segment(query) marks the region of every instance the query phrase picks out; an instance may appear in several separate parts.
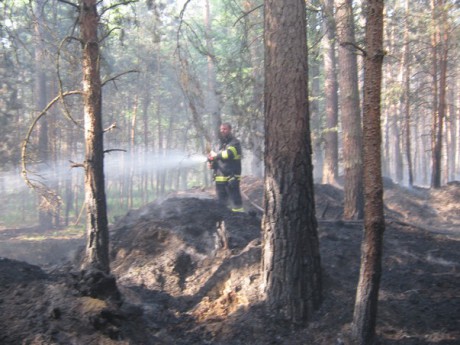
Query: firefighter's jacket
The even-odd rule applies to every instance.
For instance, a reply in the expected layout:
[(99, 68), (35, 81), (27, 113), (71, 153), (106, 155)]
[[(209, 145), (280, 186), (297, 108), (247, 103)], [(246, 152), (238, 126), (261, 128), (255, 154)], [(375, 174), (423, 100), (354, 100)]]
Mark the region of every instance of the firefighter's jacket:
[(238, 139), (232, 136), (225, 139), (221, 139), (221, 143), (216, 157), (214, 159), (212, 168), (214, 169), (214, 176), (215, 182), (227, 182), (232, 179), (236, 178), (237, 180), (241, 180), (241, 162), (242, 152), (241, 145)]

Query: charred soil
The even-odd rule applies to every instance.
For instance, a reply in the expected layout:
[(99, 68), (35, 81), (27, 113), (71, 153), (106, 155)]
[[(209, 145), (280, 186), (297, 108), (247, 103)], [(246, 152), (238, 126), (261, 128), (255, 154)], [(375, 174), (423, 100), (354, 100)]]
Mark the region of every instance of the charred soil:
[[(122, 297), (121, 301), (104, 301), (78, 290), (83, 275), (76, 271), (77, 248), (84, 243), (81, 237), (48, 239), (49, 232), (39, 232), (43, 239), (32, 243), (23, 239), (22, 234), (39, 233), (37, 229), (0, 229), (0, 343), (5, 345), (28, 344), (191, 344), (237, 345), (242, 344), (312, 344), (316, 345), (347, 344), (346, 336), (352, 317), (356, 286), (358, 282), (362, 223), (341, 221), (343, 191), (330, 185), (315, 185), (315, 197), (323, 276), (323, 303), (306, 325), (294, 327), (266, 317), (261, 299), (259, 262), (261, 253), (260, 212), (263, 188), (261, 180), (246, 177), (241, 188), (246, 198), (246, 213), (234, 214), (219, 207), (208, 191), (193, 191), (171, 195), (130, 212), (111, 227), (111, 266)], [(388, 345), (460, 344), (460, 183), (452, 183), (438, 190), (418, 188), (404, 188), (386, 181), (385, 194), (386, 229), (384, 237), (384, 253), (378, 312), (377, 332), (379, 343)]]

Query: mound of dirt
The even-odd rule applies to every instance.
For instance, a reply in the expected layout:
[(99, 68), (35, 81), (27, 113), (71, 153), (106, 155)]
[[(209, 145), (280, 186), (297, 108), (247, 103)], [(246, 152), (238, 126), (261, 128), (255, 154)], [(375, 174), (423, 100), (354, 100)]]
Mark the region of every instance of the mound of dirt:
[(453, 237), (459, 237), (460, 219), (460, 182), (451, 182), (447, 186), (437, 189), (430, 189), (415, 187), (411, 188), (397, 187), (386, 189), (384, 198), (387, 211), (387, 216), (401, 222), (407, 222), (416, 227), (435, 233), (444, 234)]
[[(125, 344), (139, 345), (162, 344), (195, 345), (283, 344), (290, 345), (310, 344), (325, 345), (346, 343), (345, 335), (351, 321), (359, 269), (362, 223), (341, 221), (343, 191), (328, 185), (315, 185), (315, 196), (323, 273), (324, 301), (307, 326), (295, 328), (266, 318), (261, 300), (259, 263), (261, 254), (260, 211), (263, 187), (259, 179), (245, 179), (241, 190), (252, 200), (245, 203), (248, 213), (234, 214), (218, 206), (209, 193), (197, 192), (171, 196), (130, 212), (111, 227), (111, 251), (112, 269), (122, 296), (122, 304), (113, 304), (84, 295), (76, 289), (83, 273), (73, 271), (74, 265), (58, 265), (49, 270), (22, 262), (6, 259), (0, 260), (0, 344)], [(384, 240), (383, 270), (379, 300), (377, 332), (381, 344), (397, 345), (456, 344), (460, 343), (459, 242), (459, 185), (453, 184), (436, 191), (418, 188), (409, 189), (390, 184), (385, 191), (387, 225)]]
[[(259, 255), (260, 233), (260, 220), (255, 216), (244, 213), (234, 213), (221, 207), (214, 200), (194, 198), (177, 198), (173, 197), (159, 204), (151, 204), (137, 211), (137, 216), (129, 215), (114, 226), (112, 230), (112, 270), (121, 284), (128, 286), (142, 286), (150, 290), (158, 290), (175, 297), (198, 299), (210, 294), (220, 294), (220, 291), (210, 291), (223, 288), (216, 286), (229, 279), (233, 271), (244, 269), (251, 272), (258, 263), (255, 259)], [(240, 290), (246, 290), (244, 282), (232, 281), (236, 285), (240, 285)]]

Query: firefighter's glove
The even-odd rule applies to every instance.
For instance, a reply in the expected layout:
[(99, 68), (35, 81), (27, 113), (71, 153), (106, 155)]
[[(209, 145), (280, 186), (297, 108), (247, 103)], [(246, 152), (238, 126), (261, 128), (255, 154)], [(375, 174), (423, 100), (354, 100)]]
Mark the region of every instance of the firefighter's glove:
[(233, 176), (228, 179), (228, 184), (230, 188), (236, 188), (238, 185), (238, 179), (235, 177)]
[(210, 169), (214, 169), (214, 165), (216, 161), (217, 152), (216, 154), (214, 151), (210, 151), (208, 155), (208, 168)]
[(217, 155), (214, 151), (210, 151), (207, 157), (208, 164), (208, 168), (210, 169), (214, 169), (215, 159), (216, 155)]

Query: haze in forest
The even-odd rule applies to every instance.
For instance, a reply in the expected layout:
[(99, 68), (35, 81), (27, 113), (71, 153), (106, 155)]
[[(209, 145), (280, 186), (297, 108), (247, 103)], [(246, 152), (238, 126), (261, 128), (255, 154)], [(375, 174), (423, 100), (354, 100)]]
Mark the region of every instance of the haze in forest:
[[(110, 181), (129, 178), (129, 174), (146, 174), (132, 183), (132, 201), (126, 203), (126, 208), (150, 201), (164, 193), (193, 185), (210, 186), (210, 176), (202, 157), (204, 142), (212, 136), (213, 127), (219, 120), (232, 123), (244, 150), (243, 175), (263, 176), (264, 134), (264, 90), (263, 1), (191, 1), (148, 1), (110, 8), (111, 1), (99, 1), (101, 47), (102, 113), (104, 129), (116, 123), (116, 130), (104, 131), (105, 149), (126, 149), (107, 153), (105, 159), (106, 181), (110, 187), (109, 195), (122, 195), (116, 202), (123, 203), (125, 184)], [(399, 185), (428, 187), (434, 182), (444, 185), (460, 178), (459, 122), (458, 74), (458, 3), (448, 0), (444, 6), (431, 7), (431, 2), (391, 1), (385, 4), (384, 59), (382, 81), (382, 174)], [(26, 189), (21, 177), (20, 148), (29, 127), (46, 105), (60, 93), (81, 90), (82, 82), (80, 32), (74, 28), (78, 14), (67, 2), (53, 0), (32, 2), (4, 1), (0, 3), (2, 18), (7, 30), (0, 31), (2, 61), (0, 68), (3, 83), (0, 95), (0, 129), (3, 141), (0, 147), (2, 173), (1, 191), (15, 210), (38, 207), (38, 197), (28, 190), (21, 196), (17, 193)], [(341, 53), (348, 51), (357, 62), (354, 90), (362, 90), (363, 73), (364, 11), (362, 1), (356, 1), (350, 24), (355, 30), (354, 44), (342, 45), (341, 26), (337, 26), (339, 1), (331, 9), (327, 2), (313, 1), (306, 12), (308, 56), (308, 91), (311, 143), (315, 182), (343, 186), (345, 166), (353, 159), (345, 156), (350, 117), (345, 105), (339, 98), (341, 88), (351, 89), (339, 80), (341, 70), (351, 70)], [(72, 178), (72, 186), (59, 185), (59, 194), (68, 193), (74, 201), (72, 216), (78, 217), (83, 188), (82, 169), (71, 169), (69, 160), (80, 164), (84, 145), (84, 134), (81, 128), (83, 114), (81, 94), (74, 94), (58, 102), (40, 119), (31, 133), (28, 163), (37, 176), (30, 176), (46, 183)], [(362, 94), (357, 91), (355, 104), (350, 108), (362, 117)], [(46, 169), (35, 169), (30, 162), (47, 160)], [(158, 167), (169, 166), (166, 176), (157, 176)], [(145, 158), (142, 152), (164, 152), (169, 152)], [(178, 158), (171, 152), (171, 148), (180, 148)], [(432, 32), (443, 32), (447, 35), (431, 36)], [(437, 173), (437, 180), (432, 182), (433, 172)], [(179, 166), (188, 173), (178, 173)], [(79, 124), (69, 121), (68, 114)], [(40, 144), (48, 147), (39, 152)], [(37, 157), (46, 151), (47, 157)]]
[[(205, 169), (206, 156), (200, 153), (188, 152), (176, 150), (165, 150), (160, 153), (132, 153), (121, 151), (114, 151), (107, 154), (104, 160), (105, 180), (107, 186), (121, 181), (140, 180), (142, 175), (151, 176), (158, 174), (168, 175), (176, 174), (180, 176), (189, 172), (201, 172)], [(10, 202), (0, 205), (0, 226), (4, 225), (2, 221), (10, 218), (12, 213), (22, 212), (22, 219), (27, 219), (38, 211), (34, 201), (37, 197), (36, 191), (29, 188), (19, 170), (12, 170), (8, 171), (0, 171), (0, 197), (9, 198)], [(75, 184), (80, 191), (78, 194), (82, 197), (84, 173), (82, 167), (73, 167), (74, 163), (83, 162), (83, 156), (51, 163), (53, 165), (39, 164), (28, 166), (29, 172), (28, 177), (32, 183), (42, 185), (57, 193), (62, 200), (66, 199), (63, 187), (67, 181)], [(121, 189), (114, 192), (110, 189), (106, 192), (110, 198), (114, 193), (122, 200), (128, 200), (128, 191)], [(158, 196), (157, 193), (146, 190), (147, 198), (151, 200)], [(174, 186), (182, 190), (191, 187), (186, 182)], [(124, 212), (129, 211), (126, 207)]]
[[(196, 167), (206, 162), (207, 158), (204, 154), (183, 152), (176, 150), (165, 150), (161, 153), (139, 153), (133, 154), (126, 152), (119, 151), (108, 154), (104, 160), (104, 166), (106, 178), (110, 181), (110, 178), (123, 178), (133, 174), (139, 174), (149, 172), (162, 172), (174, 169), (182, 169)], [(72, 178), (73, 173), (77, 176), (82, 174), (82, 168), (71, 166), (76, 162), (81, 162), (83, 157), (66, 161), (54, 162), (52, 166), (44, 164), (39, 165), (27, 166), (30, 170), (30, 176), (34, 181), (38, 181), (44, 184), (54, 185), (55, 183)], [(25, 182), (18, 171), (0, 171), (0, 185), (3, 192), (11, 192), (20, 190), (26, 186)]]

